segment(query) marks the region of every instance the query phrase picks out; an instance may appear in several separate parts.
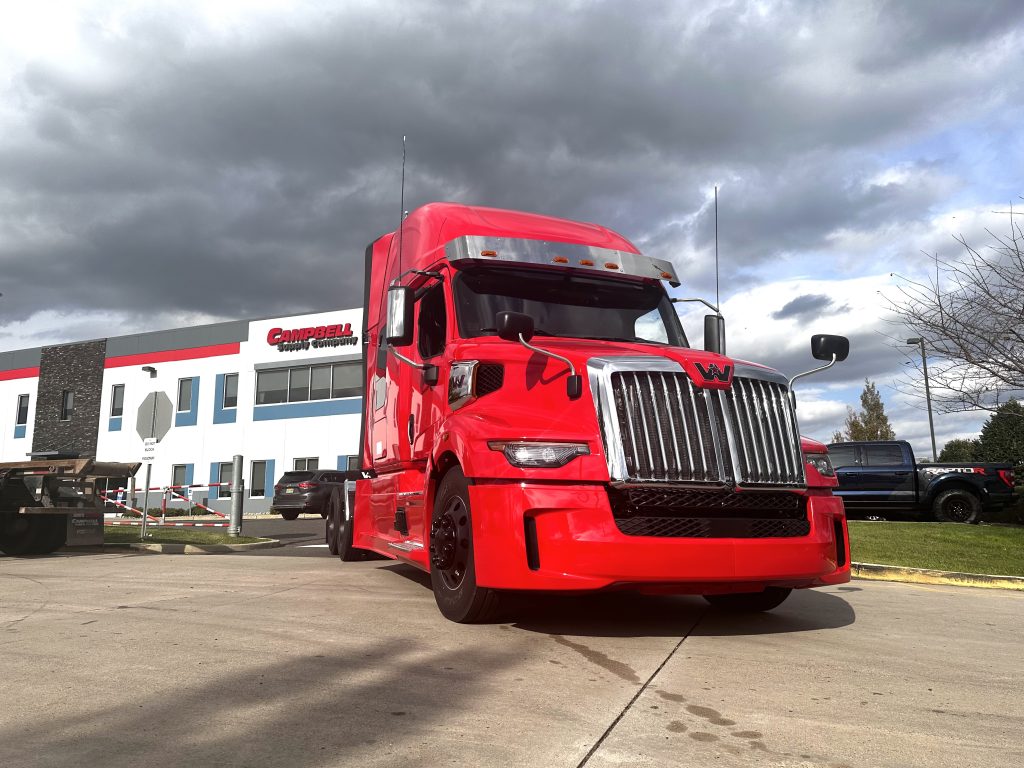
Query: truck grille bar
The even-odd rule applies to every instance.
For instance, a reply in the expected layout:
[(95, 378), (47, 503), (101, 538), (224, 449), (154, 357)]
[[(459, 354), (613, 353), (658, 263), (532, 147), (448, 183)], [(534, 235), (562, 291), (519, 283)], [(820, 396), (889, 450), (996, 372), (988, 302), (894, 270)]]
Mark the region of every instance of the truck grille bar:
[(787, 384), (779, 375), (742, 365), (743, 374), (734, 376), (730, 391), (697, 388), (679, 365), (669, 360), (629, 359), (590, 360), (591, 381), (602, 425), (611, 479), (620, 482), (699, 483), (703, 484), (784, 487), (804, 486), (805, 478), (797, 423)]

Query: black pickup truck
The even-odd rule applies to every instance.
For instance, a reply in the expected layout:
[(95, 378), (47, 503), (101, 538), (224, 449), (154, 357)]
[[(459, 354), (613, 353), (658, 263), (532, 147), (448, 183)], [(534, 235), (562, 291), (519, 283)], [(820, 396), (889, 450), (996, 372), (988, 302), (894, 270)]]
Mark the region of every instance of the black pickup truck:
[(842, 498), (848, 514), (875, 515), (897, 514), (946, 522), (977, 523), (986, 515), (1014, 502), (1014, 470), (1011, 464), (970, 462), (962, 463), (916, 463), (911, 446), (905, 441), (834, 442), (827, 447), (840, 485), (834, 492)]

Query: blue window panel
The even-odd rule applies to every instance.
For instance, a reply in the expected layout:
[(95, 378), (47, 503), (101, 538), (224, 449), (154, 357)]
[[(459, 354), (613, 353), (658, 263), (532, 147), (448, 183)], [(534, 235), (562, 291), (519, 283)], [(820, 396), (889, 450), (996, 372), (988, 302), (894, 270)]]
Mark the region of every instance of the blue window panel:
[(224, 382), (226, 374), (217, 374), (215, 381), (214, 406), (213, 409), (213, 424), (236, 423), (237, 408), (230, 408), (226, 409), (222, 407), (224, 392)]
[(188, 411), (177, 412), (175, 418), (175, 427), (190, 426), (196, 426), (198, 422), (199, 380), (199, 376), (192, 377), (191, 409)]
[[(209, 482), (212, 484), (219, 483), (219, 462), (212, 462), (210, 466), (210, 478)], [(211, 502), (217, 499), (217, 495), (220, 488), (212, 485), (208, 488), (209, 494), (209, 499)]]
[(17, 439), (25, 438), (26, 434), (26, 425), (16, 425), (14, 431), (14, 438)]
[(276, 481), (275, 472), (275, 459), (270, 459), (266, 461), (264, 495), (267, 499), (274, 495), (274, 486)]
[(336, 469), (340, 471), (345, 471), (347, 468), (347, 456), (339, 455), (337, 458)]
[(194, 482), (194, 464), (190, 463), (185, 465), (185, 485), (192, 485)]
[(253, 415), (253, 421), (259, 421), (353, 414), (360, 414), (362, 407), (362, 398), (345, 398), (345, 399), (313, 401), (263, 406), (254, 406)]
[(121, 431), (122, 427), (122, 417), (109, 417), (108, 431), (112, 432)]

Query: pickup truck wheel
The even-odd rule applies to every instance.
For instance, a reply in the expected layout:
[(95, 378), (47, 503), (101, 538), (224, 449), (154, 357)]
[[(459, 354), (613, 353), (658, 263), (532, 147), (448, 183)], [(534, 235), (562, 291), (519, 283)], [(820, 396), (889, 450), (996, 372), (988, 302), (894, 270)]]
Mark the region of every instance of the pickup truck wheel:
[(325, 538), (330, 554), (336, 556), (339, 554), (339, 529), (341, 525), (341, 520), (339, 498), (337, 493), (332, 493), (327, 506), (327, 512), (325, 528)]
[(499, 595), (494, 589), (477, 586), (473, 548), (472, 525), (468, 483), (460, 468), (455, 467), (444, 476), (438, 491), (432, 515), (429, 546), (431, 583), (439, 610), (449, 620), (459, 623), (474, 623), (487, 621), (493, 615)]
[(763, 592), (744, 593), (716, 594), (704, 595), (704, 599), (716, 608), (731, 612), (743, 613), (768, 611), (777, 607), (786, 600), (792, 590), (788, 588), (774, 587), (767, 587)]
[(941, 522), (967, 523), (976, 524), (980, 521), (981, 503), (977, 496), (965, 490), (959, 489), (950, 489), (939, 494), (936, 498), (933, 505), (933, 512), (936, 519)]
[(291, 521), (291, 520), (295, 520), (299, 517), (299, 512), (293, 510), (291, 511), (283, 511), (280, 513), (283, 519)]

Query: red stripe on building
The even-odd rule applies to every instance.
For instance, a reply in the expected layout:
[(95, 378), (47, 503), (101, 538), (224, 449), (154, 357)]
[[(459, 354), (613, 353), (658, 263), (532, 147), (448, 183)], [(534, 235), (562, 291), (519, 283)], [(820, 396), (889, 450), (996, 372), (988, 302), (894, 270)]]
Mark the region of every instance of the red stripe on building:
[(15, 369), (4, 371), (0, 371), (0, 381), (12, 380), (16, 379), (38, 377), (40, 368), (36, 367), (29, 368)]
[(238, 354), (240, 350), (240, 342), (174, 350), (110, 357), (105, 360), (104, 368), (110, 368), (195, 359), (234, 354)]

